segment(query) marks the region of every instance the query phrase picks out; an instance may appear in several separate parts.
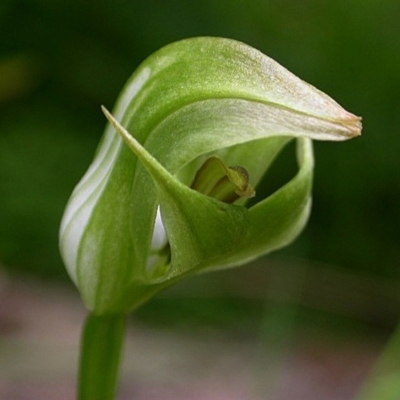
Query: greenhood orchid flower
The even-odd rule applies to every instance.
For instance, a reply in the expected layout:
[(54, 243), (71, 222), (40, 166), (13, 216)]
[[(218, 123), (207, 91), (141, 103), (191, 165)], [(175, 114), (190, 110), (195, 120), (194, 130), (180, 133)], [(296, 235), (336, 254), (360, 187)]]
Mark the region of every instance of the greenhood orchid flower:
[[(360, 118), (346, 111), (328, 96), (301, 80), (274, 61), (253, 48), (233, 40), (206, 37), (185, 40), (166, 46), (145, 60), (126, 84), (112, 114), (102, 108), (109, 122), (93, 162), (71, 196), (62, 221), (60, 235), (61, 253), (70, 276), (78, 288), (87, 307), (97, 315), (129, 312), (166, 287), (190, 274), (237, 266), (288, 244), (302, 231), (310, 212), (313, 165), (312, 139), (338, 141), (349, 139), (360, 134)], [(258, 198), (254, 189), (284, 146), (292, 139), (296, 140), (298, 172), (291, 180), (266, 199)]]

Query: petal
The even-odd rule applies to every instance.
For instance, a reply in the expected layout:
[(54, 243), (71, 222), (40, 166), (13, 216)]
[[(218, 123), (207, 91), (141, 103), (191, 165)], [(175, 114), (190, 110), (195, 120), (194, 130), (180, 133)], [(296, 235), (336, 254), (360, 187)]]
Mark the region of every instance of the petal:
[[(225, 152), (226, 158), (246, 167), (257, 181), (290, 137), (302, 137), (325, 140), (342, 140), (358, 135), (361, 127), (359, 118), (341, 108), (334, 100), (296, 77), (273, 60), (247, 45), (232, 40), (217, 38), (195, 38), (174, 43), (153, 54), (140, 66), (127, 83), (117, 103), (114, 114), (157, 161), (172, 175), (178, 174), (197, 159), (210, 152)], [(60, 232), (60, 249), (70, 275), (78, 287), (87, 306), (100, 313), (118, 311), (125, 306), (126, 288), (149, 280), (147, 267), (160, 191), (149, 174), (115, 133), (115, 129), (109, 125), (92, 165), (76, 188), (67, 206)], [(255, 159), (261, 159), (265, 154), (265, 164), (249, 160), (249, 167), (242, 161), (249, 159), (249, 152), (238, 147), (245, 143), (254, 149), (253, 143), (260, 139), (262, 143)]]
[(200, 193), (184, 185), (171, 174), (130, 135), (112, 116), (107, 110), (103, 111), (152, 177), (156, 186), (160, 205), (163, 223), (166, 230), (171, 254), (168, 264), (161, 264), (152, 270), (146, 283), (137, 281), (131, 286), (130, 302), (132, 307), (136, 307), (149, 296), (191, 273), (236, 266), (288, 244), (301, 232), (308, 218), (311, 201), (311, 187), (313, 171), (313, 157), (311, 140), (306, 138), (298, 139), (297, 147), (299, 171), (292, 180), (272, 195), (249, 209), (242, 206), (223, 203)]

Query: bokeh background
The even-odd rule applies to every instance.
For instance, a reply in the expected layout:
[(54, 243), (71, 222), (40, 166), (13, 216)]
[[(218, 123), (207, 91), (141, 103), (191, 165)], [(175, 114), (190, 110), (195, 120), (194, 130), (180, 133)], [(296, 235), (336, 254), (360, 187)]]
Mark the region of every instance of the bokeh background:
[[(124, 83), (143, 59), (164, 45), (183, 38), (202, 35), (222, 36), (244, 41), (278, 61), (297, 75), (330, 95), (348, 110), (363, 117), (363, 137), (344, 143), (315, 143), (316, 165), (313, 212), (307, 228), (295, 244), (246, 268), (189, 281), (147, 305), (138, 316), (144, 324), (198, 324), (204, 326), (227, 326), (243, 333), (259, 334), (259, 321), (270, 317), (291, 314), (295, 306), (302, 325), (323, 325), (330, 332), (358, 330), (359, 335), (390, 334), (400, 315), (400, 175), (400, 2), (396, 0), (338, 0), (334, 1), (306, 0), (201, 0), (146, 0), (83, 1), (79, 0), (2, 0), (0, 4), (0, 261), (3, 275), (12, 280), (35, 279), (71, 287), (58, 252), (58, 228), (63, 209), (73, 188), (90, 163), (105, 124), (100, 105), (112, 107)], [(284, 155), (278, 163), (284, 174), (286, 166)]]

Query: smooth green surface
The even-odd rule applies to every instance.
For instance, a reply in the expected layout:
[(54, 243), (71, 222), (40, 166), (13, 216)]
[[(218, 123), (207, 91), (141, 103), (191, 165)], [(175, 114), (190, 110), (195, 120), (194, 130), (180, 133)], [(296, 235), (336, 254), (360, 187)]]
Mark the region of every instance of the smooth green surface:
[(373, 400), (377, 399), (382, 400), (397, 400), (400, 395), (400, 326), (398, 326), (396, 330), (388, 342), (384, 350), (380, 356), (377, 363), (356, 399), (357, 400)]
[(113, 105), (122, 86), (135, 68), (150, 54), (168, 43), (185, 38), (202, 35), (223, 36), (243, 41), (259, 49), (284, 65), (297, 75), (328, 93), (341, 104), (365, 119), (363, 139), (341, 146), (317, 143), (318, 167), (313, 193), (313, 219), (297, 243), (286, 250), (285, 254), (325, 263), (357, 273), (399, 279), (398, 250), (400, 189), (398, 156), (400, 121), (399, 109), (400, 27), (397, 21), (400, 5), (397, 0), (368, 1), (359, 0), (323, 2), (312, 0), (305, 2), (255, 0), (247, 3), (241, 0), (145, 2), (140, 0), (90, 3), (77, 0), (33, 1), (5, 0), (0, 5), (0, 89), (1, 93), (0, 126), (0, 262), (11, 271), (19, 270), (44, 276), (66, 277), (57, 249), (59, 219), (73, 187), (87, 168), (104, 127), (104, 118), (99, 109), (100, 104)]
[[(309, 214), (313, 159), (310, 140), (344, 140), (361, 134), (359, 118), (346, 111), (328, 96), (298, 78), (266, 55), (243, 43), (223, 38), (201, 37), (176, 42), (161, 49), (145, 60), (128, 81), (121, 93), (114, 112), (115, 120), (106, 112), (110, 121), (92, 164), (75, 189), (65, 211), (60, 230), (60, 249), (69, 274), (77, 286), (87, 307), (98, 313), (121, 313), (137, 307), (147, 295), (165, 287), (189, 273), (238, 265), (290, 243), (302, 229)], [(257, 199), (256, 204), (248, 209), (243, 205), (226, 204), (192, 190), (174, 175), (208, 154), (220, 154), (225, 164), (240, 165), (248, 171), (255, 186), (288, 138), (297, 138), (299, 173), (286, 185), (266, 199)], [(152, 249), (152, 238), (156, 213), (159, 206), (171, 253), (171, 262), (162, 264)], [(122, 135), (129, 146), (124, 145), (116, 130)]]
[(82, 334), (78, 383), (78, 400), (112, 400), (115, 398), (116, 390), (119, 374), (121, 356), (125, 334), (126, 326), (126, 315), (98, 316), (89, 313), (86, 319)]

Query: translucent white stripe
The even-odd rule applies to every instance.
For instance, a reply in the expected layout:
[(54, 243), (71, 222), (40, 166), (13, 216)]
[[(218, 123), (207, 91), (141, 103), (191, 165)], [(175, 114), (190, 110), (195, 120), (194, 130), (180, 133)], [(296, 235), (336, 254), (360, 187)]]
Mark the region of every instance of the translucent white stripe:
[[(107, 176), (112, 168), (121, 147), (122, 141), (109, 124), (105, 132), (105, 136), (96, 156), (89, 168), (74, 190), (67, 206), (61, 223), (60, 234), (60, 248), (67, 268), (72, 279), (76, 282), (76, 263), (80, 241), (84, 232), (93, 210), (107, 182)], [(130, 103), (150, 77), (150, 68), (144, 68), (132, 81), (128, 83), (116, 106), (115, 114), (117, 119), (121, 119)]]

